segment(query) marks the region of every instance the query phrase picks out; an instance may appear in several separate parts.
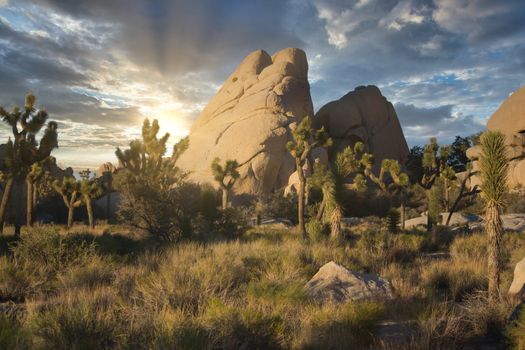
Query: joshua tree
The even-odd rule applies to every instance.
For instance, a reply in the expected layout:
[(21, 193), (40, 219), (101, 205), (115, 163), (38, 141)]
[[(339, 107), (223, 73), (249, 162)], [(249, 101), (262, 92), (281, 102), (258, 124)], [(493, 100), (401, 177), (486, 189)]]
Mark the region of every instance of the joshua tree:
[(44, 175), (45, 171), (42, 163), (40, 162), (31, 165), (30, 169), (26, 177), (26, 183), (27, 201), (26, 205), (27, 223), (28, 226), (31, 227), (33, 226), (33, 219), (34, 197), (34, 184)]
[[(439, 206), (441, 206), (442, 196), (430, 191), (438, 179), (442, 180), (448, 178), (450, 168), (448, 165), (448, 158), (450, 154), (450, 146), (440, 147), (435, 138), (430, 138), (430, 142), (423, 148), (422, 163), (422, 175), (419, 181), (419, 185), (427, 191), (427, 208), (430, 212), (430, 201), (439, 196)], [(427, 230), (429, 230), (438, 223), (431, 219), (435, 220), (437, 216), (428, 214)], [(442, 192), (444, 188), (442, 181), (440, 188)], [(433, 203), (434, 209), (437, 202)], [(440, 207), (438, 211), (442, 211)]]
[[(467, 190), (467, 183), (470, 178), (475, 174), (473, 171), (472, 163), (469, 162), (464, 165), (466, 169), (464, 173), (463, 171), (459, 192), (453, 204), (448, 213), (448, 216), (445, 225), (448, 226), (453, 214), (456, 210), (461, 200), (461, 199), (478, 194), (480, 191), (477, 185), (476, 185), (469, 190)], [(460, 180), (456, 174), (456, 180)]]
[(500, 216), (500, 212), (504, 206), (504, 196), (507, 191), (508, 161), (506, 152), (505, 141), (505, 136), (498, 132), (488, 131), (482, 135), (481, 140), (480, 173), (482, 181), (482, 195), (485, 200), (485, 227), (488, 238), (488, 266), (489, 288), (489, 302), (492, 304), (497, 303), (500, 278), (501, 264), (501, 242), (503, 231), (502, 221)]
[(73, 177), (63, 177), (62, 181), (56, 180), (53, 182), (53, 186), (57, 192), (61, 195), (64, 203), (68, 210), (67, 228), (71, 228), (73, 225), (73, 219), (74, 209), (80, 206), (82, 202), (78, 197), (80, 193), (80, 183)]
[(364, 173), (373, 183), (377, 185), (382, 192), (389, 198), (390, 206), (392, 206), (393, 197), (399, 194), (401, 195), (401, 220), (402, 226), (404, 229), (405, 215), (405, 210), (404, 193), (409, 183), (409, 176), (405, 173), (401, 171), (401, 167), (398, 161), (393, 159), (383, 159), (380, 169), (379, 175), (375, 175), (373, 172), (374, 158), (372, 154), (365, 154), (363, 160), (365, 167)]
[[(22, 186), (33, 164), (42, 161), (49, 156), (52, 150), (58, 146), (57, 139), (57, 123), (52, 121), (48, 123), (44, 133), (39, 144), (36, 140), (36, 136), (48, 119), (48, 115), (46, 111), (42, 109), (38, 110), (34, 108), (36, 97), (31, 93), (27, 93), (25, 100), (24, 108), (14, 107), (10, 113), (0, 106), (0, 116), (11, 128), (13, 141), (10, 139), (6, 145), (6, 154), (4, 158), (3, 175), (6, 183), (0, 207), (0, 234), (2, 230), (5, 220), (5, 214), (14, 184), (20, 193), (22, 192)], [(21, 216), (20, 194), (16, 204), (18, 210), (16, 210), (15, 235), (19, 236), (21, 223), (20, 214)]]
[[(307, 180), (312, 187), (321, 189), (323, 194), (323, 198), (318, 212), (317, 219), (322, 221), (323, 215), (327, 217), (330, 223), (331, 231), (331, 238), (336, 240), (341, 238), (341, 223), (343, 215), (343, 201), (347, 190), (361, 191), (366, 188), (366, 182), (364, 177), (361, 173), (364, 167), (363, 158), (364, 145), (359, 142), (354, 145), (354, 148), (347, 147), (336, 155), (335, 160), (330, 168), (319, 162), (315, 162), (312, 176)], [(350, 183), (349, 179), (350, 175), (355, 175)]]
[(221, 189), (222, 193), (222, 210), (226, 209), (228, 204), (228, 196), (229, 192), (240, 175), (237, 169), (239, 166), (236, 160), (226, 160), (224, 166), (220, 165), (220, 158), (215, 158), (212, 162), (211, 167), (213, 175), (215, 180), (219, 185)]
[(123, 169), (119, 170), (115, 177), (115, 185), (122, 194), (122, 199), (119, 205), (118, 215), (133, 226), (147, 231), (154, 235), (167, 240), (175, 239), (183, 234), (185, 224), (188, 220), (185, 210), (185, 203), (181, 202), (183, 197), (182, 189), (186, 175), (176, 166), (176, 162), (181, 153), (188, 147), (188, 139), (184, 139), (174, 146), (172, 157), (164, 157), (166, 150), (166, 144), (169, 134), (156, 138), (160, 129), (157, 119), (150, 123), (149, 119), (145, 119), (142, 129), (142, 140), (135, 140), (130, 143), (130, 147), (123, 151), (117, 147), (116, 155)]
[(103, 171), (101, 175), (101, 187), (103, 191), (106, 195), (106, 218), (109, 224), (111, 217), (111, 197), (113, 180), (113, 176), (115, 169), (111, 162), (103, 163)]
[(91, 176), (91, 171), (88, 169), (80, 172), (81, 181), (80, 182), (80, 191), (83, 200), (86, 206), (88, 217), (88, 221), (89, 227), (93, 229), (95, 227), (95, 223), (93, 213), (92, 199), (99, 197), (102, 193), (102, 189), (100, 185), (95, 178)]
[(315, 131), (312, 126), (312, 122), (310, 117), (306, 116), (298, 125), (292, 126), (292, 131), (293, 141), (287, 142), (287, 148), (295, 160), (295, 165), (299, 180), (299, 187), (297, 191), (298, 199), (298, 228), (305, 239), (307, 236), (304, 218), (305, 191), (306, 187), (306, 177), (303, 168), (312, 150), (317, 147), (327, 147), (332, 144), (332, 140), (324, 130), (324, 128)]

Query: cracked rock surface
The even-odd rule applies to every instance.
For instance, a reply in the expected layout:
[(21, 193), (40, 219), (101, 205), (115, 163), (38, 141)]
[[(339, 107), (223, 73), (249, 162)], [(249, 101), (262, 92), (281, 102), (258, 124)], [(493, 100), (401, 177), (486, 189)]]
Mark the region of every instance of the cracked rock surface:
[(229, 77), (203, 111), (190, 130), (188, 149), (179, 160), (178, 165), (183, 169), (190, 172), (190, 179), (200, 183), (214, 183), (210, 167), (214, 158), (218, 157), (223, 161), (227, 159), (236, 160), (241, 165), (239, 169), (240, 177), (233, 190), (237, 194), (257, 195), (270, 192), (286, 185), (290, 175), (294, 170), (294, 163), (286, 148), (286, 144), (291, 138), (289, 124), (300, 120), (307, 115), (314, 115), (308, 80), (308, 66), (305, 52), (299, 49), (287, 48), (271, 56), (263, 50), (256, 51), (249, 54)]
[(373, 154), (376, 160), (375, 167), (379, 168), (381, 161), (386, 158), (398, 160), (401, 164), (405, 164), (408, 156), (409, 150), (396, 113), (393, 106), (381, 93), (378, 87), (372, 86), (359, 87), (343, 96), (338, 100), (330, 102), (324, 106), (316, 113), (314, 126), (319, 127), (323, 126), (333, 139), (334, 143), (329, 152), (329, 156), (332, 160), (336, 153), (341, 151), (348, 146), (352, 146), (359, 141), (364, 143), (366, 151)]

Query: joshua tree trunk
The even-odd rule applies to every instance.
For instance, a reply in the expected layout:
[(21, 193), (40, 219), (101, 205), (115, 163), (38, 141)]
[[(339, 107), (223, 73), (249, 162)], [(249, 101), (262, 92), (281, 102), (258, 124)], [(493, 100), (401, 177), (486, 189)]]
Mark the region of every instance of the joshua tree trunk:
[(27, 226), (29, 227), (33, 227), (33, 217), (34, 193), (33, 188), (34, 184), (32, 179), (28, 177), (26, 180), (27, 201), (26, 206), (27, 206), (26, 211), (26, 215)]
[(33, 184), (33, 209), (38, 204), (39, 196), (39, 192), (37, 186), (34, 186)]
[(75, 204), (76, 198), (76, 193), (73, 193), (70, 200), (68, 201), (67, 195), (63, 195), (63, 199), (64, 203), (68, 209), (67, 228), (72, 228), (73, 224)]
[(74, 208), (72, 205), (68, 207), (68, 211), (67, 226), (68, 229), (72, 228), (73, 224), (74, 212)]
[(88, 223), (90, 228), (93, 229), (94, 229), (95, 225), (94, 221), (92, 203), (91, 199), (89, 196), (85, 196), (86, 205), (88, 217)]
[(331, 225), (331, 238), (334, 240), (339, 240), (341, 237), (341, 227), (342, 213), (342, 209), (340, 205), (336, 205), (336, 206), (332, 212), (331, 219), (330, 217)]
[(227, 208), (228, 204), (228, 189), (224, 187), (222, 187), (222, 209), (225, 210)]
[(111, 192), (109, 191), (106, 197), (106, 202), (107, 200), (106, 207), (106, 215), (108, 223), (110, 223), (111, 219)]
[(15, 192), (16, 196), (15, 200), (14, 221), (14, 234), (15, 238), (19, 238), (21, 234), (22, 219), (23, 205), (22, 207), (23, 185), (23, 179), (17, 179), (15, 182)]
[(11, 194), (13, 186), (14, 180), (11, 178), (9, 178), (6, 183), (2, 197), (2, 200), (0, 206), (0, 234), (3, 233), (3, 228), (4, 226), (7, 207)]
[(487, 204), (485, 215), (485, 226), (487, 234), (488, 244), (488, 267), (489, 287), (488, 285), (489, 302), (494, 305), (497, 302), (499, 294), (499, 288), (501, 265), (501, 242), (503, 231), (503, 227), (498, 207), (495, 202), (490, 201)]
[(406, 214), (406, 210), (405, 205), (402, 201), (400, 208), (400, 213), (401, 229), (404, 230), (405, 228)]
[(301, 234), (306, 240), (307, 236), (306, 229), (304, 219), (304, 206), (305, 196), (306, 180), (303, 169), (299, 161), (300, 160), (296, 160), (296, 167), (298, 174), (299, 181), (298, 196), (298, 226)]

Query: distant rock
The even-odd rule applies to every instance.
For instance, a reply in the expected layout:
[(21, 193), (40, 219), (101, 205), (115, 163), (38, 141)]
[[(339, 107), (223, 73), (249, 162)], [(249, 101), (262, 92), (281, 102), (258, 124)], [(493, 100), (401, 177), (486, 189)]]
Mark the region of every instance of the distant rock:
[(221, 88), (205, 108), (192, 127), (189, 136), (189, 149), (179, 158), (178, 166), (190, 172), (190, 179), (200, 183), (204, 182), (214, 184), (210, 166), (215, 157), (237, 160), (240, 165), (240, 177), (234, 188), (234, 193), (255, 195), (267, 193), (287, 185), (289, 176), (294, 170), (294, 163), (286, 148), (286, 144), (291, 138), (290, 123), (299, 121), (307, 115), (313, 116), (313, 109), (307, 77), (308, 65), (305, 53), (299, 49), (288, 48), (278, 52), (273, 57), (261, 49), (248, 55), (224, 83)]
[[(469, 224), (477, 223), (481, 222), (481, 218), (479, 216), (471, 214), (465, 214), (456, 212), (452, 214), (451, 219), (449, 223), (450, 226), (457, 226)], [(415, 227), (422, 225), (423, 226), (427, 226), (427, 218), (426, 214), (422, 215), (422, 216), (410, 219), (405, 221), (405, 228), (409, 229)], [(444, 225), (448, 217), (448, 212), (441, 213), (442, 223)]]
[[(468, 224), (471, 229), (483, 228), (483, 218), (474, 214), (454, 213), (449, 224), (451, 226), (460, 226)], [(525, 213), (515, 213), (513, 214), (505, 214), (501, 215), (502, 222), (504, 230), (519, 232), (525, 231)], [(405, 226), (407, 229), (419, 226), (423, 226), (427, 224), (427, 217), (424, 213), (422, 216), (410, 219), (405, 221)], [(448, 213), (441, 213), (443, 226), (445, 224)]]
[[(521, 186), (525, 186), (525, 86), (523, 86), (505, 100), (491, 117), (487, 123), (487, 129), (501, 132), (505, 134), (508, 154), (510, 161), (508, 183), (510, 188), (515, 188)], [(473, 161), (474, 171), (479, 170), (479, 158), (481, 150), (480, 146), (471, 147), (467, 152), (467, 156)], [(472, 186), (481, 184), (480, 177), (474, 177), (471, 181)]]
[(359, 141), (364, 143), (367, 152), (372, 153), (376, 160), (376, 169), (380, 166), (381, 161), (386, 158), (398, 160), (401, 164), (405, 164), (408, 156), (409, 150), (396, 113), (392, 104), (384, 97), (376, 86), (357, 87), (338, 100), (330, 102), (321, 108), (315, 115), (314, 124), (317, 128), (323, 125), (334, 141), (334, 145), (330, 150), (329, 156), (332, 160), (336, 153), (348, 146), (352, 146)]
[(521, 261), (516, 264), (514, 271), (514, 277), (511, 285), (508, 292), (512, 296), (523, 297), (525, 292), (525, 257)]
[(308, 294), (315, 299), (323, 303), (337, 303), (367, 299), (393, 299), (393, 295), (391, 283), (376, 275), (353, 272), (331, 261), (320, 268), (319, 270), (305, 286)]

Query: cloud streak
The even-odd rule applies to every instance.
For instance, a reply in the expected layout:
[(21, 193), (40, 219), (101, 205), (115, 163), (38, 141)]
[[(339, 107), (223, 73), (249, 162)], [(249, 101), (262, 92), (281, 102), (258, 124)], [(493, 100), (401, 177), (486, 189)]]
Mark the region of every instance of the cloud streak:
[[(433, 133), (446, 143), (457, 134), (467, 135), (481, 129), (485, 120), (510, 93), (525, 83), (525, 2), (518, 0), (499, 2), (487, 0), (341, 0), (197, 1), (140, 0), (90, 1), (43, 0), (38, 2), (26, 0), (0, 1), (0, 103), (5, 106), (21, 104), (25, 93), (32, 89), (51, 116), (60, 122), (60, 149), (58, 155), (60, 163), (94, 167), (102, 161), (114, 159), (113, 153), (116, 146), (125, 146), (131, 137), (136, 137), (144, 117), (159, 118), (162, 128), (173, 135), (172, 142), (186, 134), (194, 120), (228, 75), (248, 52), (261, 48), (273, 53), (285, 47), (302, 47), (309, 57), (312, 96), (317, 110), (328, 101), (337, 99), (359, 85), (375, 84), (394, 103), (410, 145), (422, 142)], [(1, 128), (0, 136), (5, 138), (7, 128)]]

